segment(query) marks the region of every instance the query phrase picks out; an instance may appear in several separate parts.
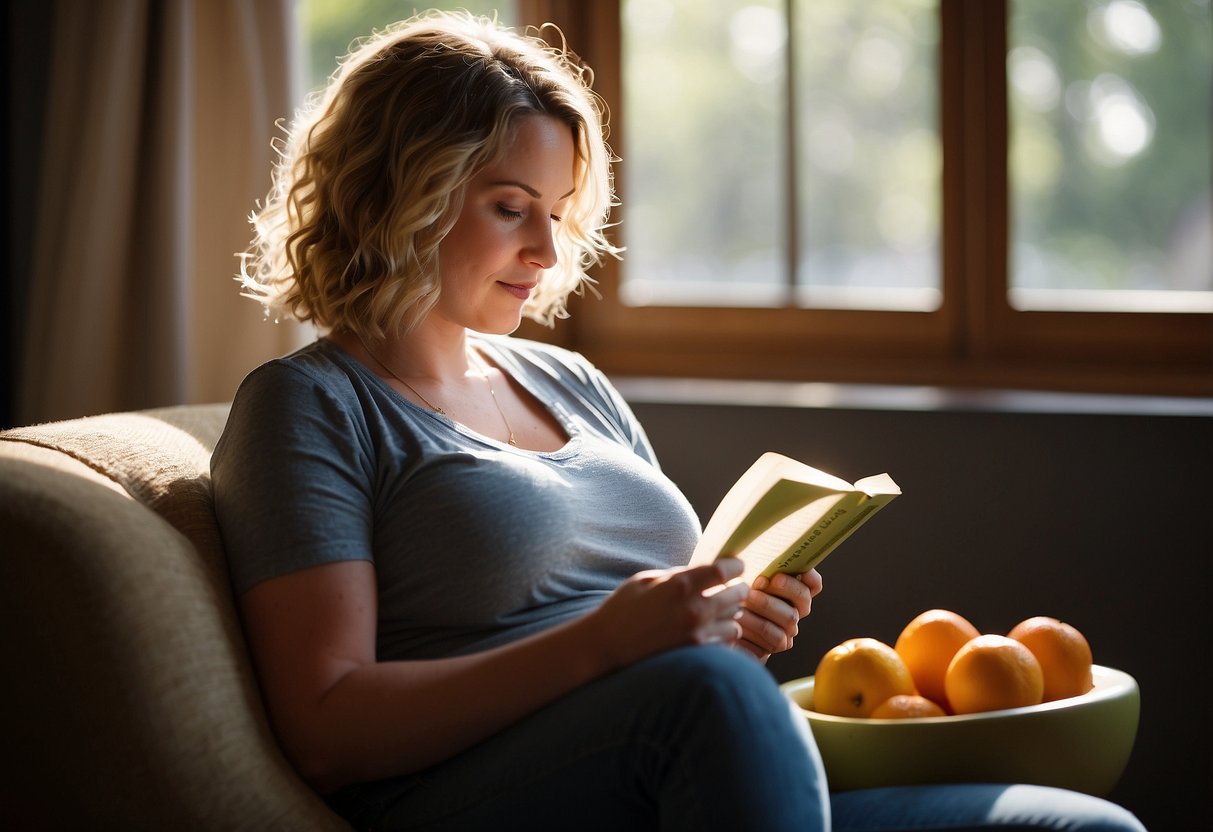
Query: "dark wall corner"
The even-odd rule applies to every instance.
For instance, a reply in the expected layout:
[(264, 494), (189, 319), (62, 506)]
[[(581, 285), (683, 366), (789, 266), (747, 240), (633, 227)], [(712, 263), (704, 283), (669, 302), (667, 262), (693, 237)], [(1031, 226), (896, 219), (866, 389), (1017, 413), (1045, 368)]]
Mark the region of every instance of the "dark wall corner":
[(17, 395), (25, 321), (24, 313), (31, 277), (33, 229), (38, 200), (38, 177), (49, 72), (55, 3), (32, 0), (12, 0), (4, 5), (0, 36), (3, 53), (4, 113), (5, 130), (1, 142), (4, 160), (2, 177), (7, 218), (2, 242), (7, 258), (0, 295), (0, 400), (0, 427), (13, 426), (17, 417)]

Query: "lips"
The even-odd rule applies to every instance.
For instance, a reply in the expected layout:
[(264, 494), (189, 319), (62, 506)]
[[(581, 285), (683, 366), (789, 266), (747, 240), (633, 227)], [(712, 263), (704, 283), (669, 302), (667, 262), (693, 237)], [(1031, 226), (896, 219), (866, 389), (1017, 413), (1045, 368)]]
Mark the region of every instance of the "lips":
[(531, 290), (538, 284), (532, 283), (523, 283), (515, 284), (499, 281), (499, 283), (505, 290), (521, 300), (528, 300)]

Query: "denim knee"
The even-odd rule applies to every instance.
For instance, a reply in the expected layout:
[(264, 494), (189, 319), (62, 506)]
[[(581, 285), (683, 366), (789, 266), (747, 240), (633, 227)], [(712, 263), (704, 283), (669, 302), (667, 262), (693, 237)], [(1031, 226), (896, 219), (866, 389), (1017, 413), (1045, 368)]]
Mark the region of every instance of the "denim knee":
[[(654, 717), (653, 731), (664, 732), (664, 739), (687, 786), (684, 791), (699, 815), (722, 828), (752, 828), (805, 831), (830, 828), (830, 809), (823, 768), (809, 728), (765, 666), (743, 651), (717, 646), (679, 648), (636, 667), (651, 677), (642, 680), (655, 707), (647, 712)], [(678, 776), (668, 781), (677, 786)]]
[(647, 660), (630, 670), (638, 675), (631, 680), (643, 692), (646, 704), (634, 712), (639, 732), (661, 737), (674, 746), (695, 747), (726, 768), (747, 779), (773, 767), (806, 786), (825, 782), (819, 754), (809, 727), (765, 666), (743, 651), (716, 645), (679, 648)]
[(774, 713), (783, 714), (786, 710), (784, 697), (770, 672), (752, 657), (738, 650), (716, 645), (686, 647), (667, 652), (646, 662), (646, 670), (653, 674), (652, 684), (680, 708), (697, 707), (709, 712), (717, 712), (721, 718), (745, 722), (753, 718), (771, 719)]

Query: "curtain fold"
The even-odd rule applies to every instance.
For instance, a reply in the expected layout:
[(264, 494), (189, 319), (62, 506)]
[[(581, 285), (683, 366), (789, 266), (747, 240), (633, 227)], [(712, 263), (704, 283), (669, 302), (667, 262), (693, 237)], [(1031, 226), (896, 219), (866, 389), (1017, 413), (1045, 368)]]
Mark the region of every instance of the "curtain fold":
[(24, 423), (170, 404), (228, 400), (247, 370), (311, 337), (308, 327), (266, 321), (258, 304), (240, 297), (233, 277), (251, 234), (247, 216), (269, 187), (277, 120), (289, 118), (296, 100), (297, 54), (292, 0), (109, 0), (99, 3), (58, 0), (54, 35), (17, 416)]

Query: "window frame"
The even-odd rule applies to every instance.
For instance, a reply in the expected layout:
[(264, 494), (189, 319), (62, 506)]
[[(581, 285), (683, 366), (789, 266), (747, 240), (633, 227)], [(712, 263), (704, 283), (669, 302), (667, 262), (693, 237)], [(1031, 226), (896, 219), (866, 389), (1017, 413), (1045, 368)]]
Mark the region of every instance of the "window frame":
[[(1213, 396), (1213, 314), (1028, 311), (1014, 309), (1008, 300), (1010, 212), (1007, 158), (1009, 125), (1006, 70), (1009, 0), (940, 0), (939, 125), (943, 154), (941, 235), (942, 303), (937, 310), (922, 312), (765, 308), (623, 306), (618, 296), (621, 267), (611, 260), (594, 271), (597, 292), (571, 301), (572, 316), (551, 331), (528, 324), (520, 334), (560, 343), (583, 352), (608, 374), (1016, 388), (1190, 396)], [(569, 44), (595, 71), (595, 88), (610, 108), (610, 142), (617, 150), (623, 146), (620, 0), (518, 0), (520, 18), (527, 22), (552, 22), (561, 27)], [(626, 225), (627, 197), (617, 173), (622, 208), (616, 217)]]

